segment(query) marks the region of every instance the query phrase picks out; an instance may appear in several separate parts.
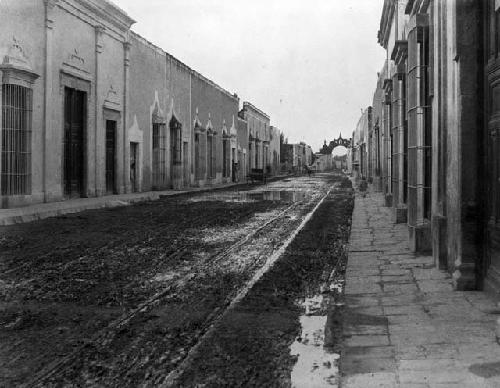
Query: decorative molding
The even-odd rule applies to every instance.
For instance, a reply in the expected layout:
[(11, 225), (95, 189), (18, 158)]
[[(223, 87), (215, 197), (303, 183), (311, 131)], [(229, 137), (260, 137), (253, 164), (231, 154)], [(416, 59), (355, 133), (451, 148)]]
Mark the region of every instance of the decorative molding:
[(151, 115), (152, 124), (166, 124), (166, 121), (164, 113), (160, 107), (158, 92), (159, 91), (155, 91), (155, 95), (153, 104), (150, 107), (150, 117)]
[(63, 69), (60, 70), (59, 91), (61, 95), (63, 95), (65, 87), (68, 87), (79, 90), (87, 92), (87, 98), (90, 99), (92, 88), (92, 79), (87, 79), (80, 77), (77, 73), (68, 72)]
[(120, 97), (114, 88), (111, 84), (110, 87), (107, 93), (106, 98), (104, 102), (104, 107), (108, 109), (117, 110), (121, 110), (121, 101)]
[(403, 63), (407, 58), (408, 54), (408, 41), (406, 40), (397, 40), (395, 43), (393, 50), (391, 54), (391, 59), (398, 65)]
[(101, 25), (97, 25), (93, 28), (95, 28), (96, 38), (96, 53), (102, 53), (103, 51), (103, 44), (102, 37), (105, 31), (105, 27)]
[(48, 10), (52, 10), (59, 2), (59, 0), (43, 0), (45, 5)]
[(93, 75), (86, 69), (85, 58), (81, 57), (76, 47), (73, 52), (69, 54), (65, 62), (63, 62), (61, 70), (63, 72), (73, 76), (79, 78), (89, 81), (93, 81)]
[(12, 36), (12, 41), (8, 47), (7, 52), (4, 56), (2, 61), (2, 65), (23, 69), (30, 71), (32, 70), (31, 65), (25, 50), (23, 47), (21, 42), (14, 36)]
[(45, 8), (46, 12), (45, 17), (45, 24), (47, 29), (53, 29), (54, 19), (53, 20), (54, 13), (53, 11), (55, 7), (59, 2), (59, 0), (44, 0)]
[(129, 17), (125, 12), (115, 5), (109, 1), (105, 0), (74, 0), (82, 9), (85, 9), (93, 14), (98, 18), (106, 21), (116, 27), (122, 32), (128, 31), (135, 22), (135, 20)]
[(132, 125), (129, 129), (128, 131), (129, 135), (129, 141), (131, 142), (142, 143), (143, 141), (143, 132), (140, 128), (138, 124), (137, 117), (138, 116), (134, 114), (134, 119)]
[(208, 121), (205, 127), (207, 131), (208, 132), (206, 133), (211, 135), (217, 133), (213, 130), (213, 126), (211, 120), (211, 114), (212, 113), (208, 112)]
[(232, 124), (230, 128), (230, 136), (233, 137), (237, 137), (237, 129), (235, 123), (235, 117), (233, 114), (232, 119)]
[(195, 112), (195, 117), (193, 121), (193, 128), (195, 133), (201, 133), (205, 131), (206, 130), (203, 126), (201, 121), (199, 119), (199, 111), (197, 106)]
[(129, 67), (130, 65), (130, 54), (131, 44), (127, 36), (127, 42), (126, 40), (123, 44), (124, 52), (124, 65), (125, 67)]
[(390, 92), (392, 89), (392, 80), (388, 78), (385, 78), (383, 82), (383, 88), (386, 92)]
[(25, 82), (31, 84), (40, 76), (33, 71), (29, 58), (21, 42), (13, 35), (11, 43), (2, 59), (0, 66), (0, 70), (3, 74), (3, 82), (8, 82), (11, 80), (16, 80), (22, 83)]

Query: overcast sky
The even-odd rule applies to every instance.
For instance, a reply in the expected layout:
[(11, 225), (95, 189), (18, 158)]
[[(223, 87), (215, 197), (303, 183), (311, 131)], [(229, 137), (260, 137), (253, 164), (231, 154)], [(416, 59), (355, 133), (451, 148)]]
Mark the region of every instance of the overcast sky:
[(325, 139), (330, 141), (341, 133), (347, 138), (352, 133), (363, 109), (371, 105), (377, 74), (382, 67), (385, 54), (376, 41), (383, 0), (142, 0), (112, 0), (138, 22), (132, 29), (231, 92), (239, 94), (241, 101), (249, 101), (271, 116), (271, 124), (281, 129), (291, 142), (305, 141), (317, 151)]

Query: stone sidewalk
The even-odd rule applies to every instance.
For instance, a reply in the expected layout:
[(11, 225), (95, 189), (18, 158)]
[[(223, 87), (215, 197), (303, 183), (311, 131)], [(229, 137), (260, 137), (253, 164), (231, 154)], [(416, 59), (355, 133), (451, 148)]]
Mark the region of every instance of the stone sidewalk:
[(457, 292), (452, 290), (450, 275), (434, 268), (432, 257), (412, 254), (408, 248), (408, 234), (406, 224), (393, 224), (391, 209), (384, 207), (382, 194), (369, 192), (365, 198), (357, 195), (354, 209), (346, 281), (346, 303), (344, 319), (344, 343), (341, 359), (341, 387), (404, 387), (408, 388), (427, 387), (437, 388), (458, 387), (470, 388), (487, 387), (500, 387), (500, 348), (495, 339), (496, 307), (494, 302), (481, 292)]

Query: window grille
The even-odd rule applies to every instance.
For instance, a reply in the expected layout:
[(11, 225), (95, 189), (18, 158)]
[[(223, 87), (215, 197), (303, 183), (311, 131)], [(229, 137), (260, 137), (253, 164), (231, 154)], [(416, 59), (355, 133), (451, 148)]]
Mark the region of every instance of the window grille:
[(31, 144), (32, 122), (32, 90), (23, 86), (12, 84), (4, 84), (2, 87), (2, 150), (1, 173), (1, 195), (26, 195), (31, 193)]
[(200, 148), (200, 136), (199, 134), (195, 134), (195, 164), (194, 162), (196, 178), (201, 178), (202, 174), (201, 168), (200, 157), (201, 159)]
[[(427, 26), (418, 26), (409, 32), (408, 69), (408, 149), (409, 169), (408, 173), (409, 199), (412, 203), (416, 203), (418, 187), (421, 186), (423, 190), (423, 217), (430, 220), (431, 212), (432, 145), (430, 96), (429, 67), (429, 30)], [(418, 176), (416, 166), (419, 153), (423, 160), (423, 176)], [(409, 210), (409, 221), (417, 218), (415, 207)]]
[(260, 167), (259, 160), (259, 145), (257, 142), (255, 145), (255, 168), (259, 168)]
[(214, 155), (213, 148), (213, 135), (209, 134), (207, 137), (207, 150), (208, 156), (207, 154), (208, 162), (208, 176), (210, 177), (214, 177), (213, 170), (214, 165), (213, 160)]
[(229, 177), (230, 175), (230, 168), (229, 149), (229, 145), (230, 145), (228, 140), (224, 139), (222, 143), (223, 143), (223, 176), (225, 177)]
[(158, 189), (166, 187), (167, 183), (166, 156), (166, 128), (165, 124), (161, 123), (154, 123), (153, 126), (152, 147), (153, 151), (153, 187)]
[(182, 165), (182, 125), (177, 121), (173, 119), (170, 123), (171, 137), (172, 162), (173, 165)]

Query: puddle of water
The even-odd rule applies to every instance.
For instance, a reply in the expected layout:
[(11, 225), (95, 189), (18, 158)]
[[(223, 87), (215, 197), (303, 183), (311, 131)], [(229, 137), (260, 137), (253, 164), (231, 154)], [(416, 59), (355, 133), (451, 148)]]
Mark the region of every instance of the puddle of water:
[(317, 295), (306, 299), (300, 303), (305, 310), (305, 314), (300, 317), (301, 334), (291, 346), (290, 351), (291, 355), (298, 357), (291, 374), (291, 379), (292, 387), (298, 388), (317, 387), (333, 387), (337, 386), (338, 366), (339, 355), (328, 350), (325, 346), (325, 330), (327, 323), (327, 301), (323, 295)]
[(189, 199), (190, 202), (215, 201), (249, 203), (259, 201), (279, 201), (296, 202), (303, 201), (306, 196), (306, 192), (285, 190), (267, 190), (265, 191), (251, 191), (211, 193), (204, 194)]

